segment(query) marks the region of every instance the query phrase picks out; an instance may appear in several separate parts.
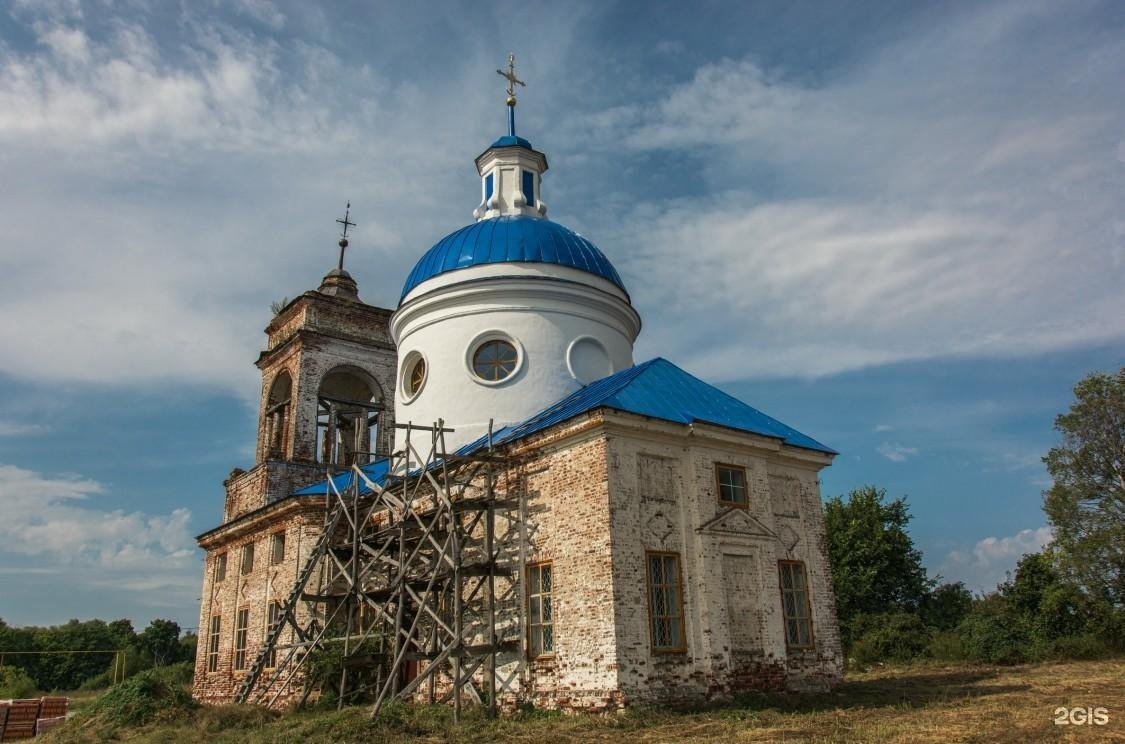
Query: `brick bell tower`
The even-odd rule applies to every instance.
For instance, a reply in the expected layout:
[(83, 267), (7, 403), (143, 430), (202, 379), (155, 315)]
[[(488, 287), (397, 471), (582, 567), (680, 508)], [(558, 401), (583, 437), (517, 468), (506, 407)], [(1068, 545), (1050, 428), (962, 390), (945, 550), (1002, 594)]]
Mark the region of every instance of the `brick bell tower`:
[(326, 275), (317, 289), (305, 292), (279, 309), (265, 330), (269, 341), (256, 362), (262, 374), (255, 466), (247, 472), (236, 468), (225, 483), (227, 492), (224, 523), (323, 479), (327, 470), (365, 463), (389, 453), (394, 438), (394, 384), (398, 356), (387, 326), (393, 311), (360, 301), (356, 282), (343, 267), (351, 205), (343, 220), (337, 267)]

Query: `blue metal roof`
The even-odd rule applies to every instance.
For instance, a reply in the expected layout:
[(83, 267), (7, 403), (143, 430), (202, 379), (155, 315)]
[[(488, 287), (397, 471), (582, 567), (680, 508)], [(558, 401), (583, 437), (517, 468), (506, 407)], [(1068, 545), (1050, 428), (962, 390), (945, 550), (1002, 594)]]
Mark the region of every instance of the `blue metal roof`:
[(521, 137), (513, 135), (506, 135), (501, 137), (492, 144), (489, 148), (509, 147), (516, 146), (525, 148), (533, 151), (534, 149), (529, 141)]
[[(607, 408), (683, 424), (707, 423), (778, 439), (791, 446), (836, 455), (836, 451), (790, 427), (690, 374), (663, 358), (657, 358), (593, 382), (520, 423), (493, 432), (493, 445), (504, 444), (534, 434), (584, 413), (601, 408)], [(387, 473), (387, 461), (383, 460), (361, 468), (376, 482)], [(465, 454), (485, 446), (487, 437), (483, 437), (459, 449), (457, 454)], [(298, 491), (299, 496), (325, 493), (326, 482)], [(335, 477), (337, 488), (341, 490), (350, 484), (351, 474), (345, 473)]]
[(657, 358), (594, 382), (523, 422), (494, 434), (493, 443), (502, 443), (527, 436), (583, 413), (603, 407), (684, 424), (708, 423), (779, 439), (789, 445), (835, 455), (836, 451), (807, 436), (686, 372), (663, 358)]
[(529, 262), (554, 264), (576, 268), (608, 280), (624, 291), (622, 280), (608, 259), (593, 243), (565, 227), (547, 219), (525, 216), (500, 216), (471, 224), (443, 238), (420, 259), (406, 279), (401, 298), (424, 281), (447, 272), (484, 264)]
[[(365, 465), (360, 468), (372, 482), (380, 483), (389, 469), (389, 460), (385, 458)], [(352, 482), (353, 473), (349, 470), (332, 476), (337, 492), (342, 493)], [(326, 493), (328, 481), (326, 480), (296, 491), (294, 495), (322, 495)], [(364, 491), (370, 490), (364, 487)]]

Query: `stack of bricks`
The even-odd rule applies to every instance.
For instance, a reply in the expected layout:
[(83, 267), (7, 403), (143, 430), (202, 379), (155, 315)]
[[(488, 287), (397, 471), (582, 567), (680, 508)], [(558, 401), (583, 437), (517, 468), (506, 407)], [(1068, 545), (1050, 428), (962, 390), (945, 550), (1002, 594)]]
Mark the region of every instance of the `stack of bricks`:
[(12, 700), (8, 705), (8, 712), (6, 724), (3, 730), (3, 741), (8, 741), (32, 738), (36, 735), (36, 725), (41, 703), (39, 699), (25, 699), (23, 700)]
[(66, 720), (69, 701), (67, 697), (45, 697), (41, 698), (41, 705), (38, 719), (36, 723), (36, 734), (40, 735), (62, 724)]

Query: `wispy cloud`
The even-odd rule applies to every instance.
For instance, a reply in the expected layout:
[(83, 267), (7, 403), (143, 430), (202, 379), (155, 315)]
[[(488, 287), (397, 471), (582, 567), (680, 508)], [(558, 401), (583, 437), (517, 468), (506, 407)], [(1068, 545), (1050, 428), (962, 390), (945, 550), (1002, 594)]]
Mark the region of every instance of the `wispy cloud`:
[(878, 424), (874, 427), (873, 431), (877, 433), (882, 433), (891, 431), (895, 428), (893, 426), (886, 424)]
[(895, 443), (883, 442), (875, 450), (885, 458), (894, 462), (903, 462), (910, 458), (919, 454), (919, 449), (915, 447), (910, 447)]
[[(67, 586), (84, 589), (91, 584), (132, 593), (142, 586), (157, 590), (145, 603), (157, 602), (178, 609), (183, 600), (178, 590), (198, 583), (197, 552), (188, 527), (191, 512), (181, 507), (163, 516), (98, 507), (110, 496), (100, 483), (77, 475), (46, 475), (10, 465), (0, 465), (0, 559), (20, 558), (33, 564), (10, 573), (16, 577), (58, 572), (53, 584), (55, 591), (66, 591)], [(122, 593), (123, 605), (137, 601), (139, 597)], [(17, 578), (8, 579), (10, 592)]]
[(49, 431), (49, 427), (39, 424), (28, 423), (0, 420), (0, 437), (32, 436), (44, 434)]
[(970, 588), (978, 592), (990, 591), (1007, 578), (1007, 574), (1014, 569), (1019, 559), (1024, 555), (1042, 550), (1052, 539), (1051, 529), (1045, 526), (1035, 529), (1025, 529), (1013, 535), (1000, 537), (992, 536), (979, 540), (970, 550), (952, 550), (939, 567), (938, 571), (946, 581), (962, 581)]
[[(707, 195), (638, 206), (614, 239), (630, 246), (626, 271), (638, 283), (636, 294), (657, 312), (648, 316), (649, 345), (677, 350), (705, 374), (823, 374), (893, 361), (960, 355), (1032, 354), (1125, 337), (1119, 290), (1125, 271), (1125, 248), (1118, 208), (1125, 194), (1119, 126), (1125, 106), (1115, 92), (1125, 57), (1120, 38), (1068, 27), (1051, 6), (1037, 3), (995, 3), (957, 14), (904, 42), (881, 49), (848, 73), (814, 88), (744, 59), (706, 64), (652, 106), (636, 105), (591, 135), (648, 152), (692, 152), (693, 175), (707, 182)], [(756, 175), (767, 172), (783, 186), (764, 190)], [(700, 317), (714, 330), (698, 349)]]

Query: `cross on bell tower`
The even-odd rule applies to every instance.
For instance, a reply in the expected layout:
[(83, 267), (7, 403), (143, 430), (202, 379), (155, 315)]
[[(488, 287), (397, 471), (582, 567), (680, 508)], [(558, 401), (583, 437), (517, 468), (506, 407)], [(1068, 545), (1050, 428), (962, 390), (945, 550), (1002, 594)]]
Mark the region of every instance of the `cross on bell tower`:
[(343, 271), (344, 255), (345, 251), (349, 244), (347, 237), (348, 227), (356, 227), (356, 223), (349, 221), (350, 209), (350, 200), (346, 205), (346, 213), (344, 219), (337, 219), (336, 222), (342, 225), (343, 229), (341, 235), (341, 239), (337, 242), (340, 248), (338, 266), (338, 270)]
[(506, 103), (508, 108), (509, 136), (515, 136), (515, 108), (517, 101), (514, 86), (517, 85), (526, 87), (526, 83), (515, 76), (515, 54), (510, 52), (508, 60), (508, 71), (506, 72), (500, 69), (496, 70), (497, 74), (505, 78), (508, 82)]

